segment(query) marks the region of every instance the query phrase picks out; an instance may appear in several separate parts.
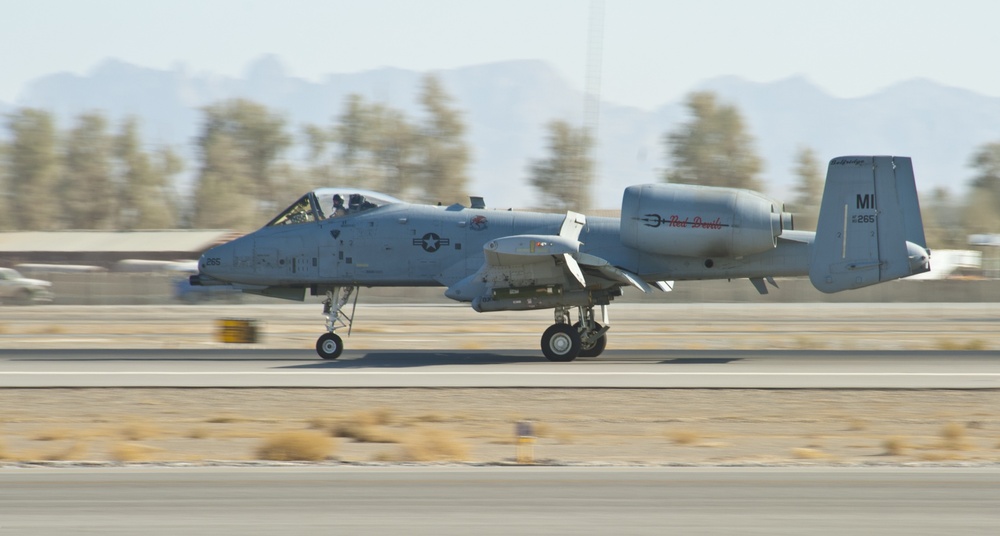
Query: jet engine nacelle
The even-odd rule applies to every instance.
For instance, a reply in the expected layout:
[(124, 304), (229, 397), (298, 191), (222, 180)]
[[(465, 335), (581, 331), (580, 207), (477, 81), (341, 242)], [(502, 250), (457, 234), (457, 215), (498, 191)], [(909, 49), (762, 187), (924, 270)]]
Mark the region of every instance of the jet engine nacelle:
[(621, 222), (621, 239), (625, 245), (647, 252), (659, 254), (696, 257), (738, 257), (762, 252), (775, 248), (783, 229), (792, 229), (792, 216), (782, 212), (780, 204), (756, 192), (741, 189), (675, 184), (647, 184), (628, 187), (623, 195)]

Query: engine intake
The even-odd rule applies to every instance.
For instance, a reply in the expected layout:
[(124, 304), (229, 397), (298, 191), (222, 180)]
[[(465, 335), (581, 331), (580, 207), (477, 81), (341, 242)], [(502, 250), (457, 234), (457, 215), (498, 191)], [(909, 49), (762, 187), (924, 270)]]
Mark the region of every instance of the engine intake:
[(647, 184), (628, 187), (623, 195), (621, 225), (621, 239), (625, 245), (650, 253), (695, 257), (738, 257), (763, 252), (774, 248), (783, 230), (792, 228), (792, 216), (782, 212), (780, 204), (756, 192), (741, 189), (675, 184)]

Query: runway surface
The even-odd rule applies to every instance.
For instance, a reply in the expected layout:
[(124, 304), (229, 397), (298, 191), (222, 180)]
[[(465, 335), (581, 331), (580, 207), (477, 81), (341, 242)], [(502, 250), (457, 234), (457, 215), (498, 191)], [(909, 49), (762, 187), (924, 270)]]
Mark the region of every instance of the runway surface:
[[(617, 304), (610, 309), (613, 321), (606, 353), (597, 358), (583, 358), (571, 363), (550, 363), (540, 355), (539, 335), (552, 321), (551, 310), (478, 314), (461, 305), (359, 305), (345, 354), (336, 362), (319, 361), (313, 349), (322, 324), (319, 304), (308, 304), (171, 306), (76, 306), (0, 307), (0, 387), (550, 387), (723, 388), (1000, 388), (1000, 303), (755, 304)], [(256, 344), (230, 346), (217, 340), (219, 319), (238, 318), (254, 320), (261, 336)]]
[(302, 468), (195, 468), (25, 469), (0, 471), (0, 533), (37, 536), (73, 534), (220, 535), (275, 534), (457, 535), (562, 534), (675, 534), (698, 535), (762, 534), (994, 535), (1000, 523), (1000, 470), (992, 468), (633, 468), (435, 467), (413, 468), (365, 467)]
[(991, 351), (717, 350), (609, 350), (599, 358), (583, 358), (571, 363), (551, 363), (531, 350), (489, 351), (451, 350), (348, 350), (337, 361), (321, 361), (309, 350), (269, 349), (142, 350), (126, 349), (98, 349), (0, 350), (0, 388), (7, 387), (456, 387), (765, 388), (1000, 389), (1000, 355)]

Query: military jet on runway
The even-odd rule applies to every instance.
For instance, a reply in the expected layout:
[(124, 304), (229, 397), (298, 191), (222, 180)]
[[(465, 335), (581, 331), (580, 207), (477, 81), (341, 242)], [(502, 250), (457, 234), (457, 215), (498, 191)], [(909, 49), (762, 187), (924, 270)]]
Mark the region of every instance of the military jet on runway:
[[(675, 184), (645, 184), (625, 188), (620, 218), (588, 218), (579, 213), (553, 214), (489, 210), (479, 199), (470, 207), (409, 204), (386, 195), (344, 188), (321, 188), (307, 193), (261, 229), (204, 252), (192, 285), (230, 285), (244, 292), (302, 301), (307, 293), (325, 297), (326, 332), (317, 340), (316, 349), (322, 359), (337, 359), (344, 348), (336, 329), (350, 328), (354, 316), (344, 309), (359, 286), (443, 286), (446, 297), (470, 304), (474, 311), (553, 309), (555, 322), (541, 335), (541, 352), (552, 362), (600, 355), (607, 343), (607, 306), (629, 286), (645, 293), (671, 290), (674, 281), (747, 278), (763, 294), (775, 276), (808, 276), (815, 287), (825, 293), (863, 287), (928, 271), (929, 260), (910, 157), (848, 156), (831, 159), (816, 232), (793, 231), (792, 219), (780, 203), (750, 190)], [(595, 307), (601, 307), (603, 325), (595, 316)]]

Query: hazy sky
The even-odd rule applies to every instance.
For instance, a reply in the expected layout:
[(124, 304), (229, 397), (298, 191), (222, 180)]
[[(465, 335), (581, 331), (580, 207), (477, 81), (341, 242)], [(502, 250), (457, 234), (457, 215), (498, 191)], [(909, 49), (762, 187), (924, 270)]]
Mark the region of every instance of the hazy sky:
[[(585, 88), (590, 0), (0, 0), (0, 100), (12, 103), (29, 79), (63, 70), (83, 75), (108, 56), (146, 67), (168, 69), (180, 64), (195, 72), (205, 71), (240, 76), (250, 61), (264, 54), (278, 54), (292, 75), (319, 82), (329, 73), (348, 73), (388, 66), (424, 71), (516, 59), (540, 59), (550, 63), (578, 89)], [(738, 75), (758, 82), (803, 75), (838, 97), (861, 96), (901, 80), (919, 77), (1000, 97), (997, 36), (1000, 2), (985, 0), (843, 0), (835, 1), (783, 0), (605, 0), (602, 48), (602, 98), (613, 102), (649, 108), (678, 99), (700, 81), (720, 75)]]

